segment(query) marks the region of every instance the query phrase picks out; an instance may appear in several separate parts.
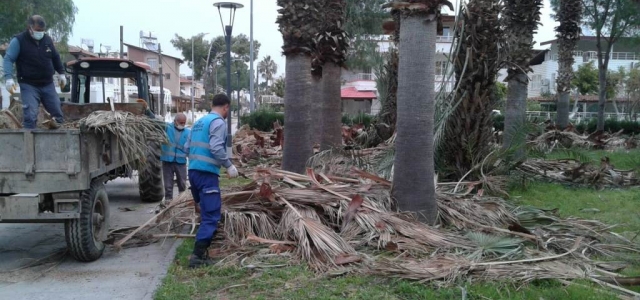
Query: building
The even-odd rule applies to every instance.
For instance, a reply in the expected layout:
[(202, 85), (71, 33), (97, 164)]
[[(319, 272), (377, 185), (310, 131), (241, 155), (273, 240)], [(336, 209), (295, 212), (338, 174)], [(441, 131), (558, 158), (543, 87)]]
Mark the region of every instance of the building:
[[(381, 106), (378, 97), (379, 95), (376, 84), (376, 76), (372, 69), (367, 69), (343, 70), (341, 78), (343, 83), (342, 87), (343, 113), (348, 114), (355, 114), (359, 113), (376, 114), (380, 111)], [(444, 90), (450, 92), (452, 91), (455, 83), (455, 79), (449, 76), (451, 68), (447, 69), (447, 57), (451, 51), (454, 38), (453, 32), (455, 23), (455, 16), (451, 15), (442, 15), (443, 30), (442, 34), (437, 36), (436, 44), (435, 87), (436, 91)], [(370, 41), (377, 44), (377, 51), (380, 53), (387, 53), (395, 46), (388, 35), (384, 35)]]
[(172, 96), (173, 107), (175, 107), (175, 112), (182, 112), (186, 111), (191, 110), (191, 96), (193, 93), (194, 99), (194, 104), (196, 111), (205, 95), (205, 91), (203, 82), (201, 80), (193, 82), (192, 80), (192, 76), (182, 76), (180, 79), (180, 94), (176, 96)]
[[(123, 44), (127, 47), (127, 58), (134, 61), (147, 63), (151, 68), (149, 79), (150, 86), (155, 87), (159, 87), (160, 76), (159, 71), (159, 56), (157, 52), (126, 43)], [(171, 96), (180, 95), (180, 91), (181, 87), (180, 82), (180, 66), (184, 61), (179, 58), (163, 54), (162, 57), (162, 66), (164, 79), (163, 83), (163, 87), (171, 92)]]
[[(530, 81), (528, 88), (528, 97), (533, 100), (540, 101), (544, 108), (551, 110), (555, 110), (555, 99), (552, 95), (557, 93), (556, 79), (559, 67), (558, 63), (559, 49), (558, 40), (550, 40), (539, 44), (542, 46), (551, 46), (547, 50), (536, 50), (536, 62), (532, 65), (533, 73), (529, 74)], [(637, 45), (633, 45), (630, 40), (623, 38), (614, 44), (611, 54), (608, 69), (611, 71), (616, 71), (621, 67), (627, 70), (640, 66), (640, 49)], [(592, 62), (597, 69), (598, 58), (597, 57), (596, 37), (592, 36), (582, 36), (574, 52), (574, 63), (573, 67), (574, 71), (586, 63)], [(597, 97), (589, 96), (581, 96), (578, 105), (579, 110), (584, 112), (597, 111)], [(499, 80), (502, 81), (506, 78), (506, 70), (501, 70)], [(606, 110), (613, 110), (613, 103), (608, 103)], [(627, 102), (622, 96), (617, 102)], [(606, 41), (603, 41), (603, 45), (606, 45)], [(624, 104), (619, 106), (624, 108)]]

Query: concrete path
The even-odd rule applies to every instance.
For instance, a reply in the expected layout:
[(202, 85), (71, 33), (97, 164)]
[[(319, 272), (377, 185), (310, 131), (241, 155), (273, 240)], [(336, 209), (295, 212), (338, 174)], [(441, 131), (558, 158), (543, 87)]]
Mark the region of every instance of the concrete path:
[[(179, 244), (173, 240), (168, 240), (163, 244), (159, 243), (139, 248), (124, 249), (118, 254), (110, 249), (106, 250), (102, 258), (92, 263), (81, 263), (68, 256), (40, 266), (20, 269), (32, 261), (54, 255), (61, 250), (66, 249), (64, 234), (64, 226), (60, 224), (0, 224), (0, 299), (24, 300), (53, 299), (65, 300), (78, 299), (104, 300), (119, 299), (152, 299), (153, 293), (161, 281), (175, 255), (175, 247)], [(118, 179), (107, 184), (106, 188), (110, 199), (111, 217), (111, 228), (141, 225), (152, 216), (151, 212), (157, 204), (144, 204), (139, 201), (137, 182), (127, 179)], [(123, 212), (118, 208), (126, 208), (136, 209), (133, 211)]]

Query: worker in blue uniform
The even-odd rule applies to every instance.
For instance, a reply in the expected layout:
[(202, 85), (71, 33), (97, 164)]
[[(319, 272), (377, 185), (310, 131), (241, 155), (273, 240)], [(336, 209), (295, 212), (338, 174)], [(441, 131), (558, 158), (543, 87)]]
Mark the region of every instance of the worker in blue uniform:
[(162, 152), (160, 160), (162, 161), (163, 169), (163, 178), (165, 190), (165, 202), (168, 203), (173, 199), (174, 175), (180, 194), (186, 190), (187, 168), (187, 158), (184, 149), (190, 130), (186, 126), (187, 117), (182, 113), (178, 113), (175, 117), (173, 123), (167, 124), (165, 130), (168, 138), (168, 142), (162, 145)]
[(227, 127), (225, 120), (229, 114), (230, 106), (230, 100), (225, 94), (217, 94), (212, 101), (212, 109), (210, 113), (196, 121), (192, 128), (184, 148), (189, 160), (188, 173), (191, 191), (195, 202), (199, 206), (201, 219), (192, 256), (189, 261), (189, 267), (194, 268), (215, 263), (208, 256), (208, 249), (211, 243), (221, 217), (221, 208), (222, 202), (219, 184), (220, 168), (225, 167), (230, 178), (238, 177), (238, 171), (229, 158), (229, 154), (226, 149)]

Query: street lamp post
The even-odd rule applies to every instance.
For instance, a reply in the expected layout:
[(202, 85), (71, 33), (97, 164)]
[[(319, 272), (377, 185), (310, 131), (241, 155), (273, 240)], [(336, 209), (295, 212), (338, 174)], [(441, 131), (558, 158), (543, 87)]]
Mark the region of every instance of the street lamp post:
[(237, 120), (237, 127), (239, 130), (240, 126), (240, 113), (241, 109), (240, 94), (240, 76), (241, 74), (239, 70), (237, 70), (237, 84), (238, 88), (237, 93), (238, 98), (237, 101), (238, 105)]
[[(244, 7), (242, 4), (231, 2), (219, 2), (212, 4), (218, 8), (220, 19), (225, 35), (226, 46), (227, 52), (226, 54), (227, 58), (227, 63), (226, 67), (227, 71), (227, 94), (230, 100), (232, 98), (231, 81), (231, 41), (233, 25), (235, 18), (235, 13), (237, 9)], [(227, 139), (226, 143), (228, 156), (232, 153), (232, 139), (231, 134), (232, 120), (231, 112), (227, 117), (228, 126), (227, 127)], [(221, 9), (228, 9), (230, 13), (230, 17), (229, 24), (225, 26), (222, 16)]]

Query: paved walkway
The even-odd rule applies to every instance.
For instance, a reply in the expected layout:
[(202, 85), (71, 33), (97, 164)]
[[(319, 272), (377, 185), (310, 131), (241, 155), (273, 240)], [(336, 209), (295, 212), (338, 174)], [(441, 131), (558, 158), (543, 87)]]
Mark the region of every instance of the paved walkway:
[[(168, 240), (163, 244), (159, 243), (139, 248), (124, 249), (119, 253), (107, 249), (101, 259), (92, 263), (81, 263), (68, 256), (61, 261), (31, 268), (19, 269), (34, 260), (44, 258), (66, 248), (63, 224), (0, 224), (0, 299), (24, 300), (53, 299), (59, 300), (86, 299), (97, 300), (128, 299), (152, 299), (153, 294), (167, 270), (175, 255), (175, 240)], [(156, 204), (142, 204), (139, 199), (137, 183), (128, 179), (118, 179), (107, 184), (107, 191), (109, 195), (111, 212), (111, 228), (140, 225), (152, 216), (151, 212)], [(136, 211), (123, 212), (118, 209), (126, 207)]]

